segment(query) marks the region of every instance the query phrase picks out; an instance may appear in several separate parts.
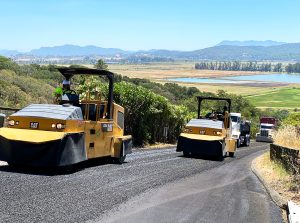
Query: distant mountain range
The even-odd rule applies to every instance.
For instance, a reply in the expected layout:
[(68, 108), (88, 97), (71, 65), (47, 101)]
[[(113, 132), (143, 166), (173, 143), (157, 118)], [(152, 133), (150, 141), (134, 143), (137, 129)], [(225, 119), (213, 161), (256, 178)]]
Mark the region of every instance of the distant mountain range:
[(15, 56), (30, 55), (38, 57), (55, 56), (61, 57), (84, 56), (112, 56), (119, 55), (123, 58), (134, 57), (162, 57), (176, 59), (201, 60), (295, 60), (300, 61), (300, 43), (284, 43), (269, 40), (265, 41), (223, 41), (215, 46), (193, 51), (176, 51), (159, 49), (155, 50), (139, 51), (127, 51), (115, 48), (105, 48), (94, 46), (86, 46), (66, 45), (50, 47), (43, 47), (24, 53), (8, 50), (0, 50), (0, 55), (9, 56)]
[(216, 45), (217, 46), (225, 45), (238, 46), (266, 46), (264, 47), (271, 46), (275, 46), (279, 45), (288, 44), (285, 42), (279, 42), (270, 40), (262, 41), (256, 41), (252, 40), (246, 41), (231, 41), (225, 40)]
[(111, 55), (122, 54), (126, 54), (129, 52), (120, 49), (114, 48), (105, 48), (89, 45), (91, 46), (84, 46), (84, 47), (73, 45), (62, 45), (64, 46), (44, 47), (40, 47), (42, 48), (32, 50), (25, 54), (40, 56), (47, 56), (51, 55), (56, 56), (82, 56), (95, 55), (102, 56)]
[(185, 52), (186, 51), (178, 51), (156, 50), (152, 50), (151, 55), (163, 57), (169, 57), (175, 59), (203, 60), (266, 60), (293, 60), (300, 61), (300, 43), (292, 43), (288, 44), (279, 45), (264, 47), (266, 46), (240, 46), (224, 45), (216, 46), (198, 50)]
[(21, 52), (13, 50), (0, 50), (0, 55), (7, 56), (24, 55), (41, 56), (39, 57), (52, 56), (91, 56), (95, 55), (100, 56), (104, 56), (120, 54), (127, 54), (131, 52), (129, 51), (125, 51), (120, 49), (114, 48), (105, 48), (89, 45), (91, 46), (83, 46), (71, 45), (67, 44), (67, 45), (56, 46), (50, 47), (42, 47), (38, 49), (34, 49), (30, 51), (26, 52)]

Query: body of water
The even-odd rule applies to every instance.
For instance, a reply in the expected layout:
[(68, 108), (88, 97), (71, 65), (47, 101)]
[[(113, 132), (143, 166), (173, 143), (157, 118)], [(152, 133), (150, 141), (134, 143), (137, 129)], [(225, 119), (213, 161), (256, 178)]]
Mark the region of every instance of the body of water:
[(216, 78), (171, 78), (167, 80), (172, 81), (185, 82), (196, 83), (234, 83), (237, 81), (232, 80)]
[(254, 74), (256, 75), (236, 76), (226, 76), (218, 78), (172, 78), (167, 80), (174, 81), (182, 82), (197, 83), (228, 83), (247, 82), (257, 82), (255, 81), (264, 82), (272, 82), (293, 83), (300, 83), (300, 74), (258, 74), (260, 75)]

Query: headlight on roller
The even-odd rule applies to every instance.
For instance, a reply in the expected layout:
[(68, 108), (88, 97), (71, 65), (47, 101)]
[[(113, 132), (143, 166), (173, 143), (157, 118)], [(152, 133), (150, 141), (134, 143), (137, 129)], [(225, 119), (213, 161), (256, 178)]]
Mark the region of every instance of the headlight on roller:
[(63, 124), (59, 123), (56, 125), (57, 130), (58, 129), (64, 129), (65, 127)]
[(215, 134), (213, 135), (222, 135), (222, 132), (216, 131), (212, 132)]
[(15, 125), (15, 121), (13, 120), (9, 120), (8, 123), (9, 126), (14, 126)]
[(185, 133), (189, 133), (192, 132), (192, 129), (186, 128), (184, 130)]

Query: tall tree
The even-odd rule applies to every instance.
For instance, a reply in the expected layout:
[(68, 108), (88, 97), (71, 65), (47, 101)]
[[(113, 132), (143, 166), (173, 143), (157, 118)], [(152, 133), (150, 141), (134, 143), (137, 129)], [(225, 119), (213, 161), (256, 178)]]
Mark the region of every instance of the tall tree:
[(99, 59), (95, 65), (94, 64), (95, 68), (103, 70), (107, 70), (108, 69), (108, 65), (101, 59)]

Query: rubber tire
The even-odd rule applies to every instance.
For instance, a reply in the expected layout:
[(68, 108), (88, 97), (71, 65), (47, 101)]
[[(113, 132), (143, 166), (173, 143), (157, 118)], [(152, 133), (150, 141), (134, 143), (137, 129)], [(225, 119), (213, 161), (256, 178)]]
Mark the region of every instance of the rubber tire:
[(230, 152), (228, 153), (229, 157), (234, 157), (234, 152)]
[(218, 158), (219, 161), (224, 161), (224, 156), (222, 155), (221, 154)]
[(247, 141), (246, 139), (245, 146), (248, 147), (250, 146), (250, 137)]
[(241, 146), (241, 144), (240, 137), (237, 141), (237, 148), (240, 148)]
[(118, 158), (114, 158), (115, 163), (119, 164), (123, 164), (125, 162), (126, 156), (125, 154), (124, 156), (122, 156)]
[[(223, 161), (224, 160), (224, 156), (223, 151), (222, 152), (219, 156), (218, 159), (219, 161)], [(226, 152), (225, 155), (226, 157)]]

